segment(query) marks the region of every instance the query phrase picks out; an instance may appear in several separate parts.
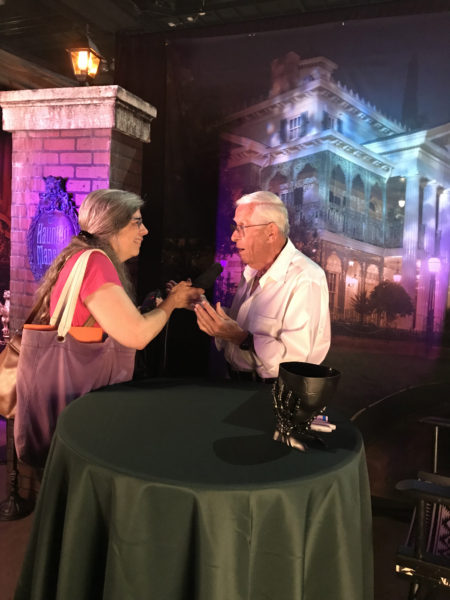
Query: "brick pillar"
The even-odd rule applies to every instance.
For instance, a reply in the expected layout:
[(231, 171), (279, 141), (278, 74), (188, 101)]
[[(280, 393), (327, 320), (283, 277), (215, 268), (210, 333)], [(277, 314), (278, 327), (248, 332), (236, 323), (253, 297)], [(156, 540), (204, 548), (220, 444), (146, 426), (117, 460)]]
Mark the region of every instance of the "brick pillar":
[(71, 192), (78, 207), (86, 194), (95, 189), (112, 187), (141, 193), (142, 145), (150, 141), (150, 123), (157, 113), (154, 107), (118, 86), (97, 86), (0, 92), (0, 103), (3, 113), (3, 130), (12, 132), (12, 178), (10, 287), (11, 291), (11, 313), (10, 326), (12, 330), (20, 326), (33, 302), (33, 296), (37, 286), (29, 267), (26, 236), (39, 201), (39, 192), (45, 191), (43, 176), (54, 175), (68, 178), (67, 191)]

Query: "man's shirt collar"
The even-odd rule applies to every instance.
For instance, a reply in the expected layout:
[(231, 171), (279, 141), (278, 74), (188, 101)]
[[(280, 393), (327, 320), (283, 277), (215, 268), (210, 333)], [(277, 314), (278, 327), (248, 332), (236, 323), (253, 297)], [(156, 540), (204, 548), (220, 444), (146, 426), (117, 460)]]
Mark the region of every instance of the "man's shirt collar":
[[(284, 247), (274, 262), (259, 280), (261, 287), (263, 287), (265, 282), (269, 277), (276, 281), (282, 281), (285, 279), (288, 268), (293, 256), (298, 252), (289, 237)], [(247, 282), (254, 278), (258, 271), (247, 264), (243, 272), (243, 276)]]

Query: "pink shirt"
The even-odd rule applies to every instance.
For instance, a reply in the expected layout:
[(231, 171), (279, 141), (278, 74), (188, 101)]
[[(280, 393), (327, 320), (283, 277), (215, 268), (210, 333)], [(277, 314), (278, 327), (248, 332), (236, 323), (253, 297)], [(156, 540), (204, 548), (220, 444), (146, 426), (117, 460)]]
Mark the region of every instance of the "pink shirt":
[[(86, 269), (85, 275), (81, 287), (75, 310), (72, 326), (83, 326), (89, 317), (90, 313), (84, 303), (86, 298), (106, 283), (113, 283), (117, 285), (122, 286), (116, 270), (109, 258), (99, 252), (94, 252), (89, 258)], [(71, 257), (66, 263), (60, 273), (57, 281), (51, 293), (50, 306), (50, 313), (52, 315), (64, 285), (73, 266), (82, 251), (80, 251)]]

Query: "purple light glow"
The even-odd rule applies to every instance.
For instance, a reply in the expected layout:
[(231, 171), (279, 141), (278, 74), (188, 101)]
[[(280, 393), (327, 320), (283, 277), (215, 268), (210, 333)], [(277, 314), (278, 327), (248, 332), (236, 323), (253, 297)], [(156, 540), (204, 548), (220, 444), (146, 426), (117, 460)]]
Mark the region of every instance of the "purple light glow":
[(430, 273), (439, 273), (440, 271), (441, 266), (441, 262), (439, 258), (435, 257), (430, 257), (428, 260), (428, 266)]

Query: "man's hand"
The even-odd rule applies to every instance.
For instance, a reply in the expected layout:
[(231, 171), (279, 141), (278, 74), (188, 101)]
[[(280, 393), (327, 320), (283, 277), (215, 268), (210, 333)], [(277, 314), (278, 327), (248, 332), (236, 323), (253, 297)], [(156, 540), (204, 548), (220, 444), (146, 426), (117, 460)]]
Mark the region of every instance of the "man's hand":
[(211, 336), (218, 337), (238, 345), (242, 343), (247, 336), (247, 332), (240, 327), (237, 322), (230, 318), (224, 311), (219, 302), (216, 304), (216, 308), (210, 305), (208, 301), (203, 301), (195, 305), (194, 309), (197, 317), (197, 322), (200, 329)]

